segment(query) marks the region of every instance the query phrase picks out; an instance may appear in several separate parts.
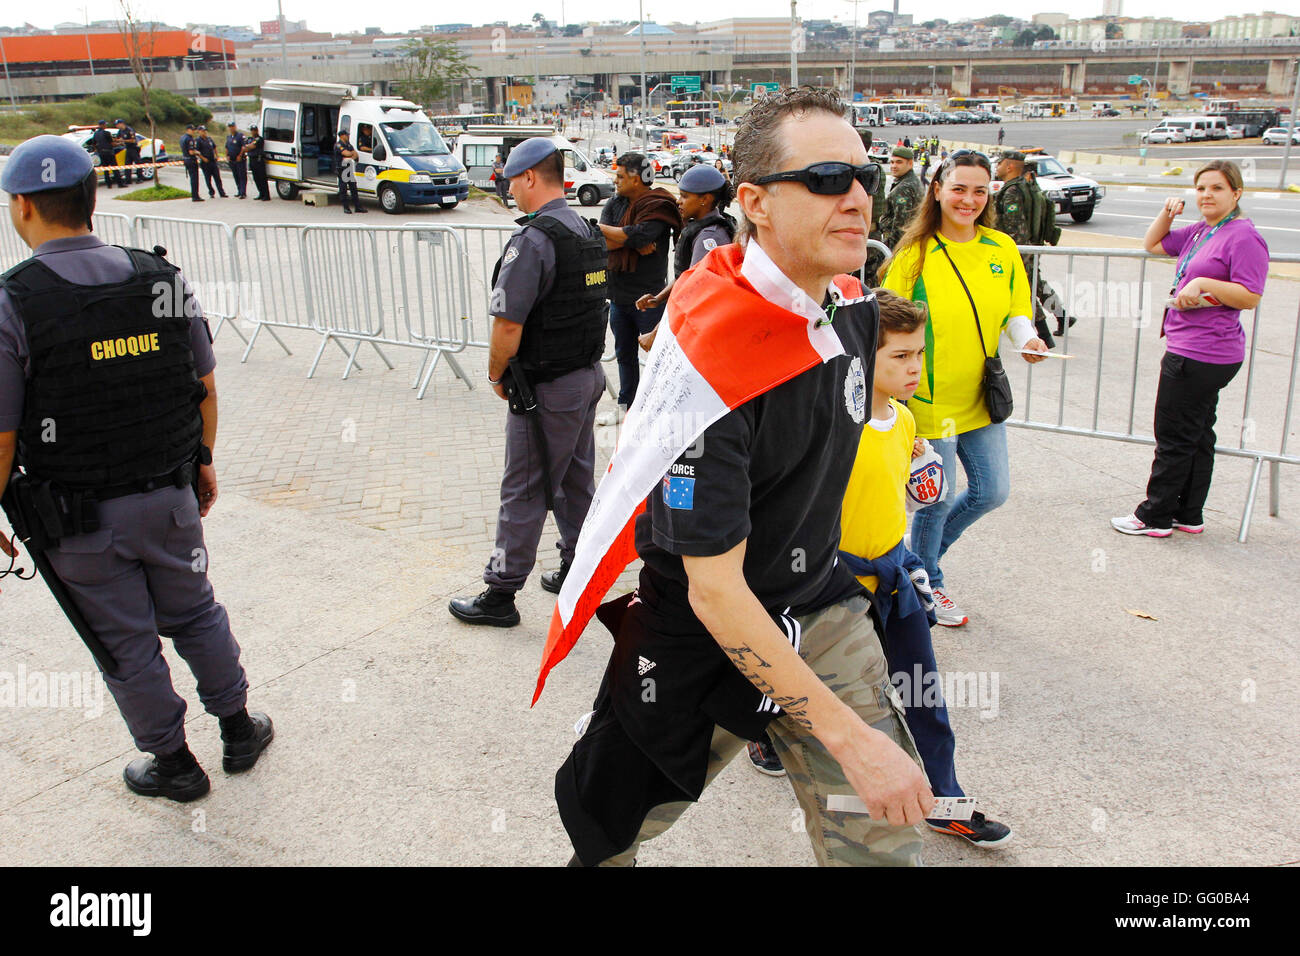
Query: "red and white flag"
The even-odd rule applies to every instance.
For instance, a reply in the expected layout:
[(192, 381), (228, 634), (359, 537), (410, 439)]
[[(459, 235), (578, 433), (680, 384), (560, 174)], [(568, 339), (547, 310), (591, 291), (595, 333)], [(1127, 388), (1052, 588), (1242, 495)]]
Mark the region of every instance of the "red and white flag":
[[(820, 308), (782, 276), (759, 246), (751, 241), (748, 254), (738, 243), (718, 247), (675, 283), (632, 405), (623, 424), (619, 444), (584, 520), (574, 557), (553, 613), (533, 701), (539, 698), (550, 670), (566, 657), (619, 576), (635, 558), (634, 522), (671, 466), (712, 423), (749, 400), (844, 352), (844, 347)], [(837, 275), (831, 292), (837, 306), (862, 300), (864, 292), (856, 278)]]

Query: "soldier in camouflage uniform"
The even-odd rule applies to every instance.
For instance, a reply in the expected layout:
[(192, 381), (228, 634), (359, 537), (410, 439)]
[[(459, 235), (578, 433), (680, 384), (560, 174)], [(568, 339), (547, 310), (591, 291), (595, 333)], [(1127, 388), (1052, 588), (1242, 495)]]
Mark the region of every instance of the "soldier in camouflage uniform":
[(890, 172), (894, 179), (884, 204), (885, 208), (880, 219), (881, 240), (892, 249), (896, 248), (915, 211), (924, 199), (924, 189), (913, 168), (914, 160), (914, 150), (904, 147), (894, 147), (890, 163)]
[[(883, 167), (877, 179), (877, 188), (872, 198), (872, 220), (869, 238), (873, 240), (882, 241), (879, 225), (885, 204), (885, 177)], [(876, 285), (876, 273), (885, 260), (885, 256), (873, 248), (869, 248), (863, 271), (864, 284), (868, 286)], [(858, 126), (857, 131), (869, 153), (872, 143), (872, 130)]]
[[(996, 176), (1003, 183), (996, 197), (997, 228), (1008, 235), (1020, 246), (1037, 244), (1036, 237), (1041, 219), (1040, 201), (1046, 201), (1035, 183), (1031, 183), (1024, 178), (1025, 158), (1022, 152), (1012, 151), (1003, 154), (997, 166)], [(1035, 311), (1034, 322), (1038, 335), (1050, 349), (1055, 346), (1042, 304), (1035, 294)], [(1025, 270), (1032, 283), (1035, 273), (1035, 255), (1023, 255)]]
[[(1056, 221), (1056, 208), (1054, 203), (1045, 196), (1037, 186), (1035, 164), (1026, 164), (1024, 174), (1026, 181), (1033, 187), (1039, 212), (1035, 219), (1037, 225), (1033, 235), (1035, 245), (1057, 245), (1061, 235), (1061, 230)], [(1057, 292), (1047, 281), (1041, 270), (1041, 263), (1035, 294), (1039, 304), (1056, 317), (1057, 325), (1054, 334), (1059, 337), (1065, 334), (1067, 315), (1063, 301)], [(1072, 328), (1077, 320), (1069, 315), (1067, 324)]]

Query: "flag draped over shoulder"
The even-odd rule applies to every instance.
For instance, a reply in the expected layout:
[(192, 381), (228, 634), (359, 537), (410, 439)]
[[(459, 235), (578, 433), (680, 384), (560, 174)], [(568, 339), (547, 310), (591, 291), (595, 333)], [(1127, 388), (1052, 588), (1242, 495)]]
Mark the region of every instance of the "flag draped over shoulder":
[[(675, 283), (633, 403), (624, 422), (619, 444), (589, 509), (551, 621), (533, 701), (539, 699), (550, 671), (569, 653), (614, 582), (637, 556), (634, 543), (634, 522), (670, 467), (714, 421), (748, 401), (845, 350), (830, 325), (817, 326), (820, 310), (792, 311), (764, 297), (742, 273), (745, 254), (739, 243), (720, 246)], [(837, 276), (834, 284), (844, 302), (862, 297), (861, 285), (851, 276)], [(798, 308), (793, 295), (788, 305)]]

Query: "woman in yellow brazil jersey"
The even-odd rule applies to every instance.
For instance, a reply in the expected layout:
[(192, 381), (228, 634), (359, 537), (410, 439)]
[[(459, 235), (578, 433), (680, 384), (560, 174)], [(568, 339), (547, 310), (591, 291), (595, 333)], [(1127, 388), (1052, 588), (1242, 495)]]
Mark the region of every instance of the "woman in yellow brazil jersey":
[[(1032, 290), (1013, 239), (995, 229), (990, 193), (991, 168), (988, 159), (978, 152), (957, 150), (939, 167), (884, 276), (883, 288), (928, 305), (925, 358), (920, 385), (908, 406), (916, 421), (916, 435), (928, 439), (942, 457), (947, 491), (944, 498), (914, 515), (910, 546), (925, 564), (935, 594), (937, 622), (951, 627), (967, 623), (967, 616), (948, 595), (939, 561), (961, 534), (981, 516), (1003, 504), (1010, 492), (1005, 423), (993, 423), (984, 400), (983, 380), (986, 356), (997, 356), (1000, 335), (1005, 335), (1015, 350), (1046, 353), (1047, 347), (1034, 333)], [(968, 485), (960, 495), (955, 494), (955, 466), (960, 458)], [(1038, 355), (1024, 354), (1026, 362), (1043, 361)]]

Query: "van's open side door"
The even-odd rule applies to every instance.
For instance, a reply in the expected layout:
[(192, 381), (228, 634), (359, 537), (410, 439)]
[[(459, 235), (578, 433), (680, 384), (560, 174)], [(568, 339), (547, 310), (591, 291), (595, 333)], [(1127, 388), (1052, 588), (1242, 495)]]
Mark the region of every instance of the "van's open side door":
[(288, 103), (279, 103), (263, 107), (261, 124), (267, 173), (270, 178), (298, 183), (303, 180), (300, 149), (298, 138), (300, 104)]

